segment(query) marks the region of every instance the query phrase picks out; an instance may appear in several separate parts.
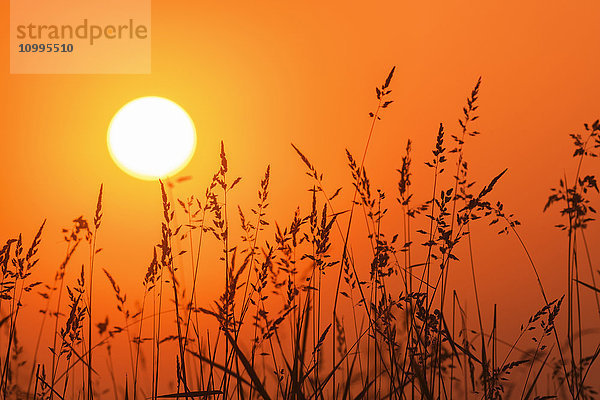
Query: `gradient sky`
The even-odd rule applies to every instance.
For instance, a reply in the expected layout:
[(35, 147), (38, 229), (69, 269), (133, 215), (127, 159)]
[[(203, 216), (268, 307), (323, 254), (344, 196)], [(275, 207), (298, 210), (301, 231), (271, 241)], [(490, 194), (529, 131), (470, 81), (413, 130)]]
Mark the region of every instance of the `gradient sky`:
[[(457, 133), (461, 109), (478, 76), (482, 76), (478, 128), (482, 135), (468, 140), (465, 149), (472, 178), (482, 185), (506, 167), (508, 171), (493, 193), (523, 222), (522, 232), (553, 298), (562, 294), (564, 267), (555, 260), (566, 260), (566, 238), (552, 226), (558, 222), (557, 212), (541, 213), (550, 189), (564, 173), (573, 172), (572, 148), (568, 133), (582, 132), (584, 123), (599, 119), (600, 57), (598, 50), (600, 3), (596, 1), (567, 2), (549, 1), (380, 1), (368, 3), (340, 1), (256, 2), (152, 1), (152, 73), (148, 75), (10, 75), (8, 58), (8, 1), (0, 3), (4, 26), (1, 36), (0, 86), (2, 90), (0, 164), (0, 239), (23, 232), (28, 242), (43, 219), (48, 218), (39, 267), (50, 277), (62, 258), (61, 228), (70, 226), (72, 219), (81, 215), (92, 218), (99, 184), (105, 184), (104, 222), (99, 239), (101, 266), (113, 271), (121, 285), (135, 294), (160, 233), (160, 191), (157, 183), (138, 180), (117, 169), (106, 148), (106, 131), (113, 114), (125, 103), (137, 97), (152, 95), (167, 97), (184, 107), (196, 123), (199, 147), (190, 165), (179, 174), (194, 178), (174, 188), (177, 197), (201, 194), (218, 166), (219, 141), (225, 141), (232, 176), (244, 176), (232, 199), (248, 208), (255, 204), (256, 188), (268, 163), (272, 167), (270, 216), (288, 222), (298, 201), (308, 208), (308, 177), (289, 143), (297, 144), (325, 176), (328, 187), (348, 186), (338, 203), (341, 210), (348, 205), (350, 180), (344, 149), (361, 154), (371, 122), (367, 115), (376, 105), (374, 87), (383, 81), (392, 66), (396, 66), (392, 97), (394, 103), (387, 109), (373, 137), (365, 165), (375, 185), (387, 191), (392, 209), (397, 173), (407, 138), (413, 139), (414, 187), (422, 202), (429, 193), (431, 172), (422, 165), (430, 156), (439, 122), (444, 122), (448, 133)], [(532, 273), (513, 236), (495, 240), (495, 230), (481, 225), (473, 229), (481, 301), (489, 311), (497, 302), (500, 316), (511, 324), (504, 333), (514, 332), (542, 303)], [(472, 289), (468, 274), (461, 271), (456, 274), (456, 287), (469, 293)], [(599, 229), (595, 226), (589, 234), (597, 261)], [(206, 286), (207, 300), (217, 295), (219, 290)], [(597, 162), (583, 166), (592, 172), (600, 172)], [(387, 227), (392, 232), (399, 228), (390, 220)], [(207, 265), (207, 279), (216, 279)]]

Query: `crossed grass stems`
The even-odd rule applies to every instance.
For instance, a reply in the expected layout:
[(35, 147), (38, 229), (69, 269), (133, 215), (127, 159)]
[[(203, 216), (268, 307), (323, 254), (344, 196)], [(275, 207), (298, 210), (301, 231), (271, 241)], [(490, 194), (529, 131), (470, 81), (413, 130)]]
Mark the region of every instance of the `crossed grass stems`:
[[(225, 148), (221, 143), (220, 166), (203, 196), (176, 200), (184, 222), (178, 223), (172, 200), (174, 182), (160, 182), (163, 210), (160, 243), (155, 246), (143, 283), (142, 305), (134, 312), (112, 273), (102, 270), (113, 289), (120, 323), (92, 318), (94, 267), (102, 218), (102, 185), (92, 223), (79, 216), (70, 229), (63, 229), (66, 251), (52, 282), (32, 281), (45, 220), (27, 251), (21, 235), (6, 242), (1, 251), (0, 311), (7, 338), (1, 360), (0, 390), (4, 398), (61, 399), (126, 398), (228, 398), (301, 399), (348, 398), (447, 399), (455, 398), (588, 399), (596, 394), (587, 377), (600, 352), (600, 345), (590, 354), (585, 353), (581, 290), (591, 291), (600, 316), (600, 299), (585, 231), (595, 212), (591, 201), (598, 190), (595, 176), (583, 174), (584, 161), (597, 157), (600, 149), (600, 123), (584, 124), (585, 134), (573, 134), (577, 170), (572, 180), (562, 177), (543, 210), (558, 204), (565, 222), (559, 225), (568, 240), (566, 293), (557, 299), (548, 298), (537, 267), (519, 232), (519, 222), (500, 203), (489, 200), (490, 194), (507, 170), (502, 171), (481, 188), (469, 179), (464, 149), (467, 139), (480, 134), (472, 127), (477, 118), (480, 78), (466, 100), (457, 134), (448, 135), (440, 123), (431, 159), (425, 163), (432, 170), (431, 198), (416, 204), (411, 191), (411, 141), (407, 143), (398, 173), (396, 200), (401, 210), (400, 232), (387, 237), (382, 225), (387, 211), (384, 192), (372, 187), (364, 165), (372, 135), (391, 101), (392, 69), (384, 83), (376, 88), (377, 108), (369, 114), (371, 124), (363, 154), (357, 159), (347, 150), (348, 165), (352, 176), (352, 201), (347, 209), (336, 210), (335, 200), (343, 188), (327, 191), (323, 175), (294, 144), (311, 182), (309, 211), (304, 215), (298, 206), (289, 225), (268, 222), (270, 166), (260, 182), (257, 205), (247, 213), (237, 206), (242, 235), (237, 245), (230, 236), (231, 207), (228, 196), (242, 178), (230, 179)], [(522, 247), (541, 294), (541, 308), (528, 319), (513, 342), (506, 342), (497, 337), (496, 304), (493, 308), (492, 327), (485, 330), (479, 300), (470, 226), (480, 220), (500, 228), (498, 234), (512, 234)], [(215, 237), (223, 251), (218, 261), (226, 272), (223, 294), (209, 306), (197, 299), (201, 252), (206, 235)], [(17, 336), (17, 322), (24, 294), (36, 291), (43, 299), (41, 328), (31, 359), (25, 360), (25, 350)], [(456, 254), (460, 243), (466, 246), (477, 312), (475, 329), (469, 329), (467, 312), (457, 292), (448, 290), (449, 272), (461, 262)], [(355, 260), (351, 244), (353, 220), (363, 214), (371, 253), (367, 279)], [(111, 343), (124, 336), (128, 345), (129, 371), (125, 377), (115, 376)], [(65, 283), (66, 271), (77, 249), (87, 246), (88, 258), (71, 285)], [(176, 377), (162, 377), (161, 366), (167, 341), (176, 346)], [(101, 388), (94, 361), (105, 349), (112, 389)], [(38, 363), (46, 324), (53, 325), (51, 364)], [(151, 353), (150, 383), (141, 383), (141, 364), (147, 351)], [(332, 305), (323, 294), (327, 273), (336, 287)], [(166, 394), (158, 392), (160, 381), (174, 378), (177, 391)], [(180, 283), (186, 263), (192, 274), (190, 290)], [(564, 326), (557, 326), (557, 317), (566, 304), (566, 338), (561, 336)], [(580, 270), (581, 257), (589, 265), (589, 283)], [(165, 324), (174, 314), (175, 332), (165, 333)], [(503, 358), (498, 358), (498, 344), (508, 346)], [(530, 339), (533, 349), (521, 350), (523, 340)], [(22, 386), (21, 369), (27, 371), (27, 386)], [(547, 376), (553, 385), (541, 385), (541, 376)], [(217, 327), (210, 329), (206, 318), (214, 319)], [(519, 379), (510, 379), (513, 371), (520, 371)], [(351, 307), (342, 310), (342, 296)]]

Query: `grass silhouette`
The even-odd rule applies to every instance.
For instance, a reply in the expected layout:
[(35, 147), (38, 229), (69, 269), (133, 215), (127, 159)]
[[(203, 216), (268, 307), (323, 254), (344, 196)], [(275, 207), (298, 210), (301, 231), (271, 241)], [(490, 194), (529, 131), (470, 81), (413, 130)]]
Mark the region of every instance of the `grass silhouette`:
[[(305, 212), (296, 207), (291, 222), (272, 222), (268, 215), (270, 166), (259, 183), (257, 203), (247, 212), (227, 199), (242, 178), (230, 177), (225, 147), (221, 143), (220, 164), (203, 196), (174, 200), (171, 190), (174, 182), (159, 182), (163, 214), (160, 242), (154, 248), (145, 276), (140, 278), (142, 299), (137, 311), (118, 283), (118, 273), (103, 268), (103, 274), (93, 274), (103, 212), (103, 185), (100, 189), (91, 225), (84, 217), (74, 218), (72, 228), (64, 230), (65, 254), (52, 282), (34, 281), (44, 222), (27, 248), (21, 235), (7, 240), (0, 251), (2, 273), (0, 310), (7, 337), (0, 358), (2, 369), (0, 388), (3, 398), (43, 399), (144, 398), (170, 398), (359, 399), (363, 398), (480, 399), (592, 399), (596, 393), (590, 373), (600, 353), (600, 344), (590, 353), (585, 343), (599, 338), (584, 335), (585, 305), (580, 292), (592, 291), (600, 315), (600, 299), (586, 231), (591, 222), (598, 188), (595, 176), (585, 171), (584, 160), (597, 157), (600, 151), (600, 123), (586, 124), (584, 134), (573, 134), (576, 175), (560, 179), (558, 188), (552, 188), (545, 210), (558, 206), (568, 248), (564, 296), (549, 298), (536, 264), (519, 230), (520, 223), (492, 193), (507, 171), (500, 171), (481, 186), (470, 180), (464, 147), (467, 140), (480, 133), (475, 128), (481, 79), (476, 81), (459, 120), (459, 135), (449, 135), (440, 123), (430, 159), (424, 163), (431, 169), (431, 196), (423, 200), (414, 199), (410, 139), (399, 162), (394, 207), (400, 207), (402, 220), (383, 226), (390, 204), (384, 192), (374, 187), (364, 165), (370, 141), (385, 113), (392, 105), (393, 68), (381, 86), (376, 87), (377, 108), (370, 113), (371, 125), (364, 150), (358, 159), (347, 150), (348, 169), (352, 177), (351, 204), (338, 202), (342, 187), (329, 192), (324, 175), (300, 148), (291, 144), (308, 176), (310, 200)], [(484, 325), (470, 231), (473, 224), (486, 224), (517, 239), (536, 278), (530, 285), (540, 293), (540, 303), (512, 341), (499, 338), (495, 305), (490, 326)], [(225, 285), (220, 296), (211, 303), (198, 294), (204, 242), (214, 238), (218, 244)], [(42, 296), (42, 321), (36, 345), (26, 348), (16, 340), (23, 297), (36, 292)], [(98, 318), (94, 310), (93, 281), (106, 278), (113, 290), (118, 317)], [(469, 266), (477, 315), (467, 315), (464, 295), (449, 287), (449, 276), (458, 264)], [(353, 249), (355, 218), (364, 219), (371, 251), (368, 265), (357, 261)], [(115, 375), (112, 357), (113, 343), (127, 343), (127, 375)], [(88, 246), (89, 257), (72, 282), (65, 279), (74, 253)], [(39, 362), (46, 349), (39, 347), (45, 335), (52, 335), (49, 363)], [(164, 359), (176, 359), (176, 371), (164, 371)], [(175, 381), (173, 393), (160, 391), (165, 380)], [(104, 358), (108, 365), (108, 376), (99, 375), (98, 364)], [(231, 235), (231, 224), (239, 224), (242, 234), (238, 239)], [(458, 259), (457, 252), (462, 246), (468, 259)], [(26, 379), (17, 373), (25, 366)], [(186, 267), (192, 276), (183, 278)], [(342, 298), (352, 306), (342, 307)]]

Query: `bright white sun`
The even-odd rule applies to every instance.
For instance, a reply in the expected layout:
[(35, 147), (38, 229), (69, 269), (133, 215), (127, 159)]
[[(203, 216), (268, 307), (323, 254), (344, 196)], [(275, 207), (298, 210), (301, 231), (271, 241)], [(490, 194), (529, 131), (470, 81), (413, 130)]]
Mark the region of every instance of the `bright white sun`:
[(190, 160), (195, 150), (196, 144), (196, 135), (194, 123), (184, 109), (172, 101), (165, 98), (152, 96), (138, 98), (126, 104), (116, 113), (111, 122), (108, 131), (108, 146), (110, 154), (118, 166), (131, 175), (141, 179), (150, 180), (164, 178), (175, 174), (185, 167)]

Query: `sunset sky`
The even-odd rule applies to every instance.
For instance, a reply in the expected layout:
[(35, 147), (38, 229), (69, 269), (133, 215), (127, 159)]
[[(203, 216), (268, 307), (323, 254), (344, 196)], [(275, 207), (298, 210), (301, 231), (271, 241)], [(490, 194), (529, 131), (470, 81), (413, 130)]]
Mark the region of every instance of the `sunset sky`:
[[(160, 239), (161, 203), (159, 183), (132, 178), (117, 167), (107, 150), (106, 135), (111, 118), (125, 103), (142, 96), (165, 96), (187, 110), (196, 125), (198, 147), (190, 164), (175, 177), (189, 176), (193, 179), (175, 185), (172, 195), (183, 199), (193, 194), (201, 196), (219, 164), (219, 142), (224, 141), (232, 177), (243, 177), (230, 200), (247, 210), (257, 203), (256, 192), (267, 165), (271, 164), (270, 219), (289, 223), (297, 206), (309, 208), (311, 182), (290, 143), (297, 145), (324, 174), (329, 191), (345, 186), (336, 204), (339, 210), (348, 209), (352, 194), (345, 150), (362, 155), (371, 122), (368, 115), (377, 105), (374, 88), (383, 82), (393, 65), (397, 68), (391, 86), (393, 104), (384, 112), (371, 141), (365, 164), (373, 185), (386, 191), (391, 215), (384, 225), (390, 233), (400, 231), (396, 198), (397, 171), (408, 138), (413, 139), (413, 186), (418, 203), (430, 197), (431, 171), (423, 165), (430, 157), (440, 121), (450, 135), (459, 132), (458, 118), (479, 75), (482, 79), (477, 126), (482, 135), (468, 139), (464, 149), (471, 177), (480, 188), (507, 167), (508, 171), (492, 193), (522, 222), (521, 232), (553, 299), (563, 294), (564, 271), (555, 261), (567, 259), (566, 238), (554, 225), (559, 222), (558, 208), (542, 213), (549, 191), (564, 174), (572, 174), (575, 167), (570, 133), (583, 132), (583, 124), (600, 118), (600, 54), (598, 50), (600, 3), (594, 0), (571, 3), (552, 1), (441, 1), (425, 2), (283, 1), (224, 2), (152, 0), (151, 74), (27, 75), (9, 74), (9, 1), (0, 4), (4, 26), (1, 36), (0, 86), (2, 90), (0, 163), (0, 241), (22, 233), (28, 244), (43, 220), (47, 219), (40, 255), (39, 277), (52, 277), (64, 254), (61, 229), (77, 217), (93, 218), (99, 186), (104, 183), (104, 220), (98, 239), (98, 265), (113, 272), (120, 285), (136, 299), (154, 246)], [(496, 303), (508, 337), (543, 303), (524, 253), (513, 236), (496, 237), (496, 228), (481, 224), (472, 228), (480, 299), (489, 314)], [(209, 263), (201, 266), (206, 304), (221, 293), (221, 273)], [(105, 278), (99, 274), (98, 300), (106, 296), (103, 306), (112, 311), (114, 298)], [(468, 270), (452, 275), (457, 288), (470, 296), (472, 285)], [(597, 224), (587, 234), (597, 261), (600, 230)], [(589, 172), (600, 172), (598, 162), (583, 164)], [(236, 219), (232, 235), (240, 235)], [(85, 262), (85, 250), (75, 264)], [(361, 232), (362, 218), (354, 226)], [(26, 303), (38, 301), (32, 295)]]

